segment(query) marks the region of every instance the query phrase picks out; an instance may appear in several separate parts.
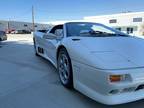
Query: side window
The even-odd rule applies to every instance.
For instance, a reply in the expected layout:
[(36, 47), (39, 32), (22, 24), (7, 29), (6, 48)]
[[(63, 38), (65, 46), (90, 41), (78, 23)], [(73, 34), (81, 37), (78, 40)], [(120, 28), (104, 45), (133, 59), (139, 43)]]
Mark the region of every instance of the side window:
[(57, 26), (56, 26), (49, 32), (55, 34), (57, 36), (63, 36), (63, 25), (59, 25)]
[(59, 37), (63, 36), (63, 29), (56, 29), (54, 34), (57, 36), (61, 36)]
[(53, 30), (50, 31), (50, 33), (53, 33), (54, 35), (55, 31), (56, 28), (55, 27), (51, 29)]

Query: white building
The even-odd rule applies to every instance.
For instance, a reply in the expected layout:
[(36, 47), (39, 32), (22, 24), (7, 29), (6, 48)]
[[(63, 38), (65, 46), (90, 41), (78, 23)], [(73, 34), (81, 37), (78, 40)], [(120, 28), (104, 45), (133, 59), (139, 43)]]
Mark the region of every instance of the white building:
[[(17, 30), (32, 30), (33, 26), (33, 24), (29, 22), (25, 22), (13, 21), (4, 21), (0, 20), (0, 30), (4, 30), (8, 29), (12, 30), (10, 29)], [(49, 29), (51, 25), (47, 24), (37, 23), (35, 23), (35, 29)]]
[(101, 23), (106, 25), (117, 29), (123, 32), (133, 35), (144, 36), (144, 12), (130, 12), (126, 13), (115, 14), (109, 15), (104, 15), (96, 16), (84, 17), (84, 20), (90, 22), (94, 22)]
[(55, 21), (47, 22), (43, 22), (44, 24), (55, 25), (63, 24), (69, 22), (80, 22), (85, 21), (83, 19), (81, 20), (67, 20)]

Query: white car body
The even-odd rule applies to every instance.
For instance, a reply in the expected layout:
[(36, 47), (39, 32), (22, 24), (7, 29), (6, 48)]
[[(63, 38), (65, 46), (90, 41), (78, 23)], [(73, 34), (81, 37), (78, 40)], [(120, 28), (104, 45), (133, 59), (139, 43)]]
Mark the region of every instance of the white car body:
[[(61, 46), (65, 47), (70, 57), (72, 63), (73, 75), (73, 82), (74, 88), (89, 97), (101, 103), (109, 105), (121, 104), (130, 102), (142, 99), (144, 99), (144, 40), (136, 37), (127, 36), (97, 37), (87, 37), (75, 36), (67, 37), (67, 23), (63, 25), (63, 37), (54, 39), (48, 39), (44, 38), (45, 33), (35, 32), (34, 35), (34, 39), (37, 53), (41, 56), (47, 59), (57, 68), (57, 55), (58, 51)], [(124, 80), (118, 82), (114, 82), (114, 83), (109, 81), (109, 75), (125, 75)], [(44, 51), (38, 51), (40, 47)], [(103, 26), (105, 25), (97, 24)], [(52, 31), (50, 30), (48, 33)]]

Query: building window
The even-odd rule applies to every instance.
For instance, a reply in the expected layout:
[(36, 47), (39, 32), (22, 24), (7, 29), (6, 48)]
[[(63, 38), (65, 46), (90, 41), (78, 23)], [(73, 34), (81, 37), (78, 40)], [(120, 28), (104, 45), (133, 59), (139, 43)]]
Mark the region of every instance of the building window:
[(133, 22), (142, 22), (142, 18), (133, 18)]
[(121, 28), (117, 28), (115, 29), (121, 31)]
[(27, 27), (29, 25), (25, 24), (24, 23), (24, 27)]
[(115, 19), (111, 19), (113, 20), (109, 20), (109, 23), (117, 23), (117, 20)]
[(133, 28), (128, 27), (127, 30), (127, 34), (132, 34), (134, 30)]

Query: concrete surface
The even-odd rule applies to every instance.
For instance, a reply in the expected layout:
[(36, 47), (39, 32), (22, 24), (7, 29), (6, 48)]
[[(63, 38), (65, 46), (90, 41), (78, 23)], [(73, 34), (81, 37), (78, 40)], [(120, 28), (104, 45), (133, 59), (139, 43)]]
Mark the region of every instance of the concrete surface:
[(31, 35), (9, 35), (8, 40), (9, 41), (1, 42), (0, 45), (0, 108), (130, 108), (143, 108), (144, 102), (144, 100), (142, 100), (135, 102), (122, 105), (111, 106), (107, 106), (96, 102), (74, 90), (69, 90), (65, 88), (61, 85), (59, 81), (58, 74), (55, 69), (50, 62), (47, 61), (40, 57), (36, 57), (34, 54), (33, 48), (32, 37)]

